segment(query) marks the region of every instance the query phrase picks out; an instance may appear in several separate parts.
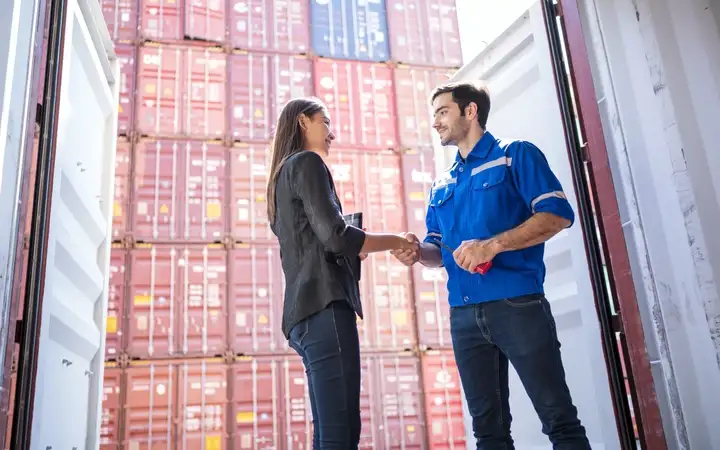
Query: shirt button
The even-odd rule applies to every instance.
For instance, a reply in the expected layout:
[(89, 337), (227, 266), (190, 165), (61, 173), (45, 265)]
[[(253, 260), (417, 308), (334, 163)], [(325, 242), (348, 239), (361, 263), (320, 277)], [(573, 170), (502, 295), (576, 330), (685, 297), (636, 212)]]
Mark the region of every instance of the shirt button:
[(469, 297), (465, 296), (464, 299), (465, 302), (468, 302), (469, 301)]
[(443, 202), (443, 200), (439, 200), (438, 203), (438, 204), (442, 204)]
[(462, 168), (461, 166), (459, 169), (460, 172), (463, 172), (464, 170), (463, 166)]
[(483, 185), (483, 187), (488, 187), (488, 183), (486, 181)]

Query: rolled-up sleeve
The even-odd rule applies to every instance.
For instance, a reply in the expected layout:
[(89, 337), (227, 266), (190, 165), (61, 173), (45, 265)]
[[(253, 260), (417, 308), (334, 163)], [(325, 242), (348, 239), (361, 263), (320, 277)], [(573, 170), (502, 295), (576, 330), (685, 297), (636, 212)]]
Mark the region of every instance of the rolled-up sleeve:
[(364, 244), (366, 235), (364, 231), (360, 229), (347, 224), (344, 220), (339, 206), (335, 200), (327, 167), (319, 155), (310, 151), (304, 151), (292, 159), (291, 182), (297, 196), (303, 202), (303, 207), (311, 227), (327, 250), (335, 254), (351, 257), (359, 255)]
[(520, 141), (509, 144), (506, 155), (509, 159), (511, 172), (519, 193), (532, 213), (547, 212), (571, 221), (568, 227), (574, 223), (575, 217), (574, 212), (558, 179), (551, 169), (545, 155), (532, 143)]

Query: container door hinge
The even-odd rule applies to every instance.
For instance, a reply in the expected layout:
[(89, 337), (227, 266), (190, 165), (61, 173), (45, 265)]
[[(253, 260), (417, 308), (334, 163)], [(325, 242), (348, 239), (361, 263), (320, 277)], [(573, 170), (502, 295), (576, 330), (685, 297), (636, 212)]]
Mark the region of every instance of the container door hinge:
[(563, 13), (562, 6), (561, 2), (558, 0), (556, 3), (551, 0), (549, 1), (553, 2), (551, 4), (553, 8), (553, 11), (556, 17), (563, 17)]
[(590, 162), (590, 155), (588, 149), (587, 142), (584, 143), (580, 145), (580, 155), (583, 162)]

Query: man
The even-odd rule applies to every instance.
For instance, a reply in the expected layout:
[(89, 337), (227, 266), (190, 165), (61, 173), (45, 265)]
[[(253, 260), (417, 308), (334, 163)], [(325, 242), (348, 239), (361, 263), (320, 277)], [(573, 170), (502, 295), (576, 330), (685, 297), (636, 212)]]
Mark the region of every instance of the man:
[[(559, 182), (541, 151), (530, 142), (498, 140), (485, 129), (491, 103), (487, 89), (468, 81), (439, 86), (433, 93), (434, 127), (444, 145), (456, 144), (459, 149), (454, 164), (437, 178), (431, 189), (426, 219), (427, 235), (419, 250), (393, 251), (394, 255), (408, 267), (417, 262), (429, 267), (445, 267), (448, 274), (451, 334), (456, 361), (472, 419), (478, 450), (515, 449), (510, 432), (511, 415), (509, 409), (508, 362), (513, 364), (552, 444), (554, 449), (588, 450), (590, 446), (567, 387), (554, 320), (543, 287), (545, 272), (543, 260), (544, 242), (574, 222), (574, 214)], [(475, 273), (476, 266), (492, 262), (486, 274)], [(417, 237), (408, 232), (407, 238), (417, 241)]]

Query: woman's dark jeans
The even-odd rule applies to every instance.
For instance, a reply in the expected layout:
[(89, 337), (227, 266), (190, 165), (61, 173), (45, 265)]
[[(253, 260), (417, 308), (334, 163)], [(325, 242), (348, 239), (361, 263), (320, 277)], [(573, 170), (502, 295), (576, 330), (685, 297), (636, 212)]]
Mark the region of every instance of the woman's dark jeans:
[(361, 378), (359, 340), (355, 313), (346, 301), (336, 301), (320, 312), (313, 315), (294, 326), (290, 333), (289, 344), (302, 358), (306, 371), (314, 427), (313, 450), (357, 450), (361, 432), (360, 399)]

